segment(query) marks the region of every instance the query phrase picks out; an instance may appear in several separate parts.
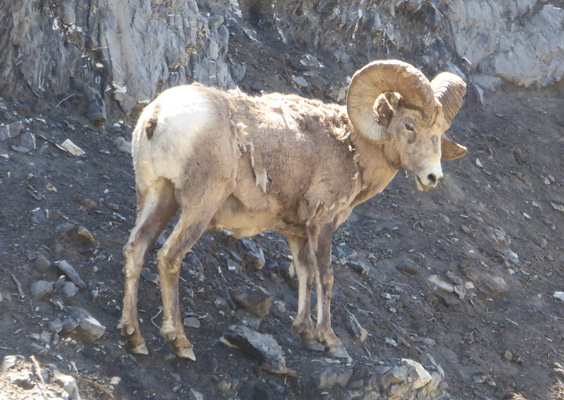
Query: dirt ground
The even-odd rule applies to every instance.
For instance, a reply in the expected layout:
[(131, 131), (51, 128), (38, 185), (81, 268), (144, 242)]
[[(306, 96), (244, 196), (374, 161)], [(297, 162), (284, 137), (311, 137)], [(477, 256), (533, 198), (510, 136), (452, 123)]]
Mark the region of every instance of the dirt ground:
[[(77, 378), (80, 398), (157, 399), (197, 398), (197, 391), (207, 399), (271, 399), (344, 398), (345, 391), (325, 393), (311, 389), (309, 377), (325, 360), (303, 349), (289, 328), (297, 306), (296, 282), (287, 276), (289, 250), (282, 236), (269, 233), (254, 238), (265, 254), (265, 267), (259, 270), (240, 261), (246, 255), (240, 244), (221, 232), (204, 235), (183, 264), (181, 287), (183, 315), (198, 317), (202, 326), (186, 330), (196, 349), (197, 363), (171, 357), (167, 343), (159, 336), (160, 301), (154, 251), (146, 264), (149, 270), (140, 284), (140, 306), (143, 332), (151, 353), (143, 357), (129, 355), (117, 328), (123, 292), (122, 250), (135, 219), (134, 182), (130, 155), (120, 149), (120, 138), (130, 139), (132, 120), (97, 129), (53, 106), (29, 103), (3, 104), (0, 119), (5, 124), (23, 123), (19, 135), (0, 143), (0, 353), (6, 364), (0, 373), (0, 399), (57, 398), (63, 390), (44, 375), (57, 369)], [(471, 87), (464, 107), (454, 121), (449, 135), (470, 149), (466, 158), (444, 163), (445, 178), (433, 192), (418, 192), (413, 180), (400, 173), (382, 194), (359, 206), (334, 235), (333, 262), (336, 278), (333, 300), (334, 327), (354, 361), (405, 358), (429, 364), (431, 357), (444, 371), (449, 395), (456, 399), (501, 399), (509, 393), (518, 393), (528, 399), (564, 398), (563, 301), (554, 294), (564, 290), (564, 257), (562, 225), (564, 221), (564, 144), (562, 140), (564, 97), (559, 90), (533, 91), (506, 87), (486, 96), (486, 104), (480, 105)], [(230, 303), (228, 289), (244, 285), (263, 288), (277, 299), (272, 312), (262, 323), (259, 331), (272, 334), (284, 350), (288, 366), (298, 372), (296, 378), (274, 375), (259, 368), (256, 360), (221, 343), (220, 338), (229, 326), (241, 322), (240, 312)], [(282, 54), (240, 54), (235, 41), (231, 54), (248, 58), (247, 73), (240, 87), (247, 92), (272, 91), (297, 92), (290, 76), (298, 73)], [(93, 344), (72, 335), (54, 334), (53, 323), (64, 320), (73, 309), (84, 308), (107, 329)], [(55, 284), (62, 274), (54, 263), (64, 260), (74, 267), (86, 285), (69, 298), (56, 291), (34, 300), (31, 285), (42, 280)], [(338, 70), (329, 68), (302, 93), (319, 99)], [(364, 343), (354, 342), (343, 321), (350, 311), (370, 334)], [(58, 147), (68, 138), (87, 153), (76, 157)], [(368, 268), (363, 274), (353, 267), (354, 261)], [(11, 379), (8, 373), (18, 373), (25, 378)]]

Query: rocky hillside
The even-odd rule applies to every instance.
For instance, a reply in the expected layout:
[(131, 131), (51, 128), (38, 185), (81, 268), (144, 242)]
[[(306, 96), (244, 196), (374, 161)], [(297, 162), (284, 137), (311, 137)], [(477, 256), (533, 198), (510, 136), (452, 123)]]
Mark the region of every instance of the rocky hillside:
[[(0, 398), (239, 399), (518, 399), (564, 399), (563, 264), (564, 189), (562, 128), (563, 12), (559, 1), (371, 1), (271, 2), (249, 1), (45, 1), (17, 0), (0, 4), (0, 77), (0, 263), (5, 273), (0, 276)], [(352, 359), (336, 360), (303, 350), (290, 328), (297, 306), (296, 280), (289, 274), (291, 260), (285, 239), (272, 233), (237, 242), (221, 231), (205, 235), (183, 262), (181, 288), (184, 322), (199, 360), (193, 363), (175, 358), (158, 332), (161, 320), (159, 284), (153, 252), (149, 257), (140, 287), (142, 328), (152, 354), (143, 358), (128, 354), (117, 329), (123, 293), (121, 249), (135, 220), (134, 182), (128, 147), (133, 123), (143, 106), (165, 88), (195, 81), (223, 88), (239, 87), (249, 94), (279, 91), (336, 102), (344, 101), (349, 76), (368, 60), (397, 57), (419, 66), (429, 77), (444, 69), (462, 75), (469, 86), (465, 104), (453, 123), (450, 135), (470, 148), (467, 158), (444, 164), (446, 178), (435, 191), (420, 194), (411, 180), (399, 175), (384, 193), (357, 208), (351, 217), (335, 234), (333, 256), (336, 281), (333, 304), (334, 325)]]

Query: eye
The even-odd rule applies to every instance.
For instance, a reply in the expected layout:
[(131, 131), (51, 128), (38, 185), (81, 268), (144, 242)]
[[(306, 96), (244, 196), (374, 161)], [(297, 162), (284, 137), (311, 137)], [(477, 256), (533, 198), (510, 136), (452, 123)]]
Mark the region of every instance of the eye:
[(407, 131), (409, 131), (413, 132), (414, 130), (414, 129), (413, 125), (409, 124), (410, 123), (406, 123), (405, 122), (404, 127)]

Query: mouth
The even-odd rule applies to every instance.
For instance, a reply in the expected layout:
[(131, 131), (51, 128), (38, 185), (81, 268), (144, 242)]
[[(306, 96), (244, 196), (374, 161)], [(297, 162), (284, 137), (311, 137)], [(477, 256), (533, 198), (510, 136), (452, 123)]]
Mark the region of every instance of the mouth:
[(424, 185), (419, 176), (415, 175), (416, 184), (419, 191), (427, 191), (435, 186), (435, 184), (428, 185)]

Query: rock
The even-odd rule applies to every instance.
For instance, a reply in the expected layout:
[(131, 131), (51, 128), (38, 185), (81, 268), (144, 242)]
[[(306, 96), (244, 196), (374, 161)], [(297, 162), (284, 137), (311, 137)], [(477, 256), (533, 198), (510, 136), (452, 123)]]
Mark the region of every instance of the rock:
[(6, 125), (1, 125), (0, 128), (0, 142), (2, 142), (15, 137), (19, 135), (24, 128), (23, 124), (21, 121), (17, 121)]
[(339, 366), (340, 367), (331, 366), (313, 373), (312, 378), (315, 386), (321, 391), (327, 391), (337, 387), (346, 388), (353, 374), (353, 369), (348, 367), (344, 368)]
[(284, 387), (280, 388), (279, 386), (273, 385), (273, 381), (271, 378), (268, 383), (269, 385), (261, 383), (255, 384), (253, 388), (254, 392), (254, 397), (250, 397), (250, 393), (247, 399), (251, 400), (255, 400), (259, 399), (264, 400), (288, 400), (284, 393)]
[(415, 361), (407, 359), (402, 359), (403, 365), (409, 367), (413, 371), (414, 369), (416, 373), (415, 378), (412, 382), (414, 389), (420, 389), (426, 385), (432, 380), (432, 376), (425, 370), (421, 364)]
[(259, 270), (263, 268), (265, 264), (265, 258), (263, 250), (251, 239), (240, 239), (241, 246), (245, 252), (244, 258), (246, 262), (256, 269)]
[(66, 139), (61, 145), (62, 149), (63, 148), (69, 153), (74, 156), (78, 157), (82, 156), (86, 154), (80, 147), (73, 143), (70, 139)]
[(29, 151), (35, 151), (37, 147), (36, 140), (36, 138), (34, 134), (30, 132), (24, 132), (24, 133), (20, 135), (19, 142), (19, 147), (25, 148)]
[(74, 307), (71, 310), (72, 317), (77, 321), (77, 325), (72, 331), (87, 342), (93, 343), (102, 336), (105, 332), (105, 327), (97, 320), (86, 310), (82, 308)]
[(417, 274), (418, 273), (418, 269), (416, 266), (403, 264), (400, 264), (396, 266), (396, 269), (402, 273), (403, 273), (409, 276), (413, 276)]
[(55, 265), (74, 283), (75, 283), (78, 287), (83, 288), (87, 287), (86, 283), (84, 282), (76, 271), (67, 261), (64, 260), (55, 262)]
[(347, 329), (351, 334), (354, 340), (358, 342), (363, 342), (367, 339), (368, 334), (367, 330), (362, 327), (357, 319), (350, 311), (346, 310), (346, 315), (345, 322)]
[(502, 277), (497, 276), (493, 276), (485, 272), (481, 277), (480, 282), (484, 287), (487, 291), (494, 295), (503, 294), (507, 293), (509, 291), (509, 287), (506, 282)]
[(262, 368), (273, 373), (295, 376), (295, 372), (287, 367), (285, 359), (282, 353), (282, 349), (273, 337), (267, 334), (263, 334), (253, 331), (246, 327), (242, 326), (231, 326), (227, 332), (222, 337), (222, 342), (232, 347), (236, 347), (247, 354), (259, 360)]
[(33, 299), (37, 301), (42, 299), (50, 294), (53, 290), (53, 285), (49, 282), (42, 280), (36, 282), (32, 284), (31, 288), (31, 292)]
[(503, 81), (501, 78), (493, 76), (478, 74), (472, 75), (473, 82), (483, 89), (490, 91), (494, 91), (498, 89)]
[(520, 149), (517, 149), (513, 151), (513, 156), (515, 160), (518, 165), (522, 165), (526, 163), (526, 161), (523, 157), (523, 155)]
[(68, 234), (76, 228), (76, 225), (72, 223), (63, 223), (58, 225), (57, 225), (55, 229), (55, 232), (62, 234)]
[(236, 62), (235, 62), (231, 65), (230, 69), (231, 75), (232, 76), (234, 81), (236, 82), (240, 82), (245, 76), (247, 71), (246, 70), (246, 66), (240, 63)]
[(553, 297), (554, 297), (562, 301), (564, 301), (564, 292), (560, 291), (556, 291), (555, 293), (554, 291)]
[(199, 319), (195, 317), (188, 317), (183, 320), (183, 325), (190, 328), (193, 328), (197, 329), (201, 327), (201, 324)]
[(127, 141), (123, 137), (119, 136), (115, 141), (116, 147), (118, 150), (124, 153), (129, 154), (131, 153), (131, 143)]
[(49, 344), (51, 341), (51, 336), (52, 336), (51, 332), (44, 330), (43, 330), (40, 335), (40, 340), (42, 343)]
[[(78, 201), (80, 205), (90, 211), (98, 209), (98, 202), (88, 197), (84, 196), (78, 200)], [(78, 230), (83, 229), (87, 229), (79, 225)], [(76, 227), (73, 223), (73, 228)]]
[(519, 262), (519, 256), (514, 251), (509, 248), (506, 248), (502, 250), (503, 255), (509, 260), (515, 264), (518, 264)]
[(309, 86), (309, 84), (305, 78), (301, 76), (296, 77), (295, 75), (292, 79), (295, 84), (300, 88), (308, 88)]
[(57, 292), (61, 291), (66, 281), (66, 277), (63, 275), (61, 275), (54, 285), (54, 291)]
[(53, 374), (53, 381), (59, 385), (67, 392), (69, 400), (76, 400), (80, 399), (79, 389), (75, 378), (69, 375), (67, 375), (62, 372), (56, 369)]
[(325, 91), (325, 96), (337, 103), (343, 104), (346, 99), (347, 89), (348, 91), (348, 85), (341, 84), (335, 83), (328, 86)]
[(191, 388), (188, 394), (188, 400), (204, 400), (204, 398), (203, 394)]
[[(486, 72), (490, 76), (497, 76), (514, 83), (528, 87), (534, 84), (542, 86), (551, 84), (562, 72), (562, 67), (557, 65), (556, 56), (562, 50), (555, 50), (556, 43), (562, 39), (562, 33), (554, 30), (554, 26), (561, 26), (564, 16), (563, 10), (550, 4), (544, 4), (529, 1), (516, 4), (504, 3), (501, 7), (493, 0), (480, 2), (456, 0), (448, 3), (445, 9), (449, 20), (458, 22), (452, 25), (454, 42), (460, 55), (464, 55), (478, 71), (478, 65), (485, 66), (487, 58), (490, 67), (481, 69), (482, 73)], [(518, 32), (512, 31), (505, 19), (514, 20), (524, 17), (524, 23)], [(527, 64), (526, 71), (520, 67)], [(540, 60), (545, 64), (541, 67)]]
[(44, 254), (40, 253), (38, 253), (36, 258), (33, 262), (34, 267), (38, 270), (44, 273), (48, 271), (51, 265), (51, 263)]
[(223, 379), (217, 383), (216, 388), (222, 393), (228, 393), (231, 389), (232, 385), (231, 382), (228, 381)]
[(0, 371), (5, 371), (12, 368), (18, 364), (18, 359), (22, 357), (18, 356), (12, 355), (6, 355), (3, 359), (2, 365), (0, 367)]
[(105, 327), (98, 322), (97, 320), (92, 317), (84, 317), (79, 320), (79, 327), (82, 331), (83, 334), (87, 341), (94, 342), (98, 339), (103, 335), (105, 331)]
[(154, 273), (146, 267), (143, 267), (141, 271), (141, 277), (147, 281), (157, 284), (161, 283), (160, 282), (160, 277), (159, 275)]
[(58, 334), (59, 333), (63, 330), (63, 322), (59, 319), (58, 318), (54, 320), (49, 322), (48, 326), (50, 330), (54, 333)]
[(36, 343), (32, 343), (29, 347), (29, 351), (33, 354), (38, 355), (44, 355), (48, 353), (48, 349), (44, 346), (40, 344)]
[(79, 290), (77, 286), (72, 282), (64, 282), (62, 289), (62, 291), (63, 295), (67, 298), (71, 298), (75, 296), (78, 292)]
[(79, 323), (77, 319), (73, 318), (66, 318), (62, 325), (62, 327), (61, 332), (65, 333), (69, 333), (73, 331), (79, 326)]
[(89, 230), (82, 226), (77, 227), (77, 234), (79, 238), (80, 239), (85, 242), (90, 243), (94, 242), (94, 238), (92, 234), (91, 234)]
[(494, 245), (496, 246), (503, 247), (508, 247), (511, 243), (511, 239), (509, 234), (503, 229), (499, 227), (494, 229), (490, 227), (487, 230), (489, 236), (492, 240)]
[(214, 300), (214, 304), (217, 309), (221, 310), (225, 310), (225, 311), (230, 309), (228, 302), (225, 299), (218, 297)]
[(439, 290), (441, 290), (445, 292), (452, 293), (454, 292), (454, 286), (445, 281), (437, 275), (433, 275), (428, 278), (427, 282), (438, 289)]
[[(430, 399), (442, 398), (443, 390), (440, 385), (444, 375), (441, 369), (437, 372), (430, 373), (419, 363), (413, 360), (407, 359), (396, 360), (393, 359), (384, 361), (383, 366), (378, 368), (381, 374), (378, 378), (379, 386), (383, 393), (385, 398), (405, 398)], [(378, 370), (374, 374), (379, 375)]]
[(370, 270), (368, 266), (364, 263), (361, 261), (357, 259), (348, 259), (345, 264), (356, 272), (360, 274), (366, 275), (368, 274)]
[(233, 289), (228, 292), (234, 302), (244, 307), (247, 311), (260, 318), (267, 317), (274, 302), (274, 297), (242, 286), (241, 288)]
[(11, 148), (14, 151), (21, 154), (25, 154), (30, 152), (31, 151), (29, 148), (20, 146), (12, 145)]
[(32, 222), (35, 224), (45, 224), (48, 220), (44, 210), (43, 210), (39, 207), (31, 211), (32, 215)]

